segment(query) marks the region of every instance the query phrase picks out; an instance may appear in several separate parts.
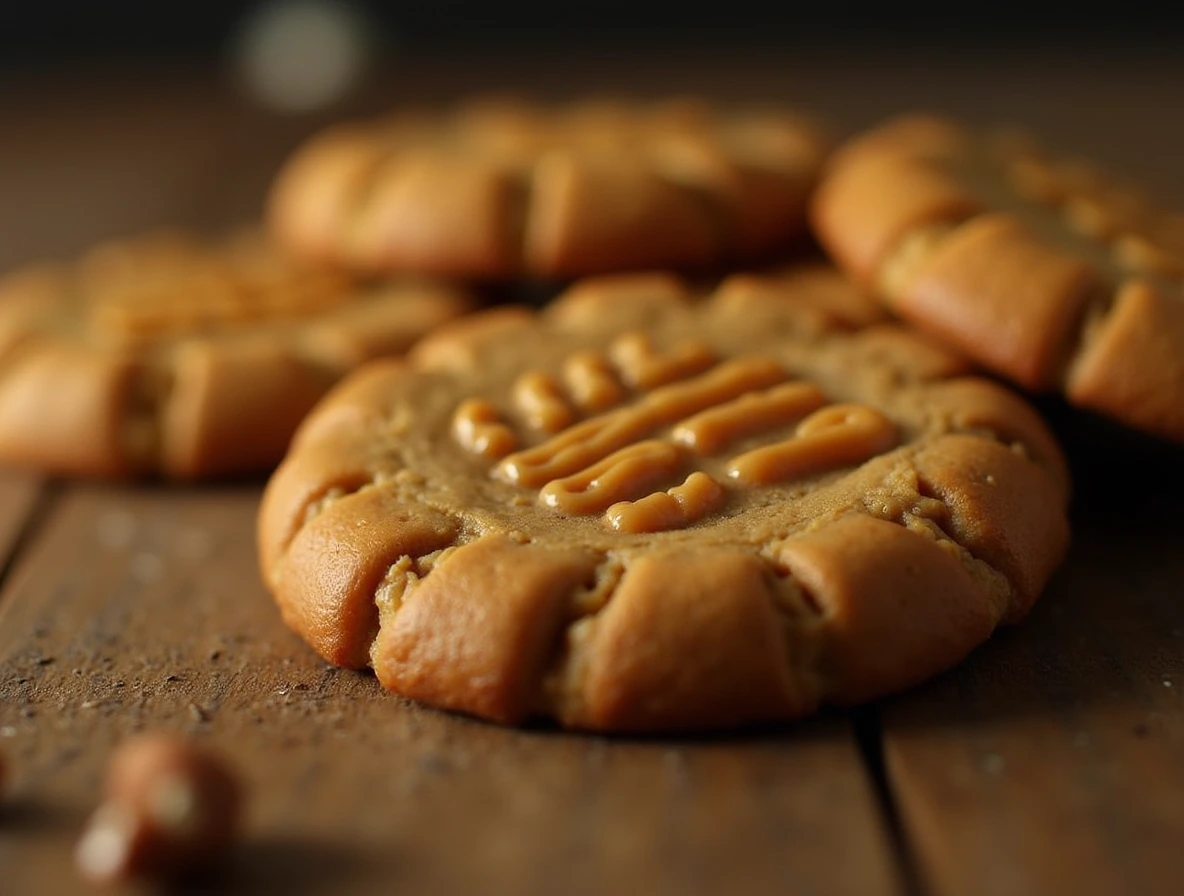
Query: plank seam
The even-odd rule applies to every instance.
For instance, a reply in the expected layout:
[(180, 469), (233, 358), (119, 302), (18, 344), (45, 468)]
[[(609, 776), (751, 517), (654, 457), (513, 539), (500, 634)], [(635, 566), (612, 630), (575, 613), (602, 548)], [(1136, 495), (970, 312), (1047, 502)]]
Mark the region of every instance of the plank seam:
[(37, 491), (37, 495), (11, 541), (7, 551), (0, 558), (0, 609), (3, 608), (8, 590), (10, 575), (25, 553), (26, 549), (44, 529), (51, 512), (59, 503), (59, 499), (63, 491), (63, 481), (53, 479), (40, 481)]
[(891, 852), (903, 893), (909, 896), (936, 896), (926, 884), (921, 872), (916, 850), (909, 838), (888, 773), (884, 755), (883, 726), (878, 705), (866, 705), (853, 710), (852, 720), (856, 742), (887, 832)]

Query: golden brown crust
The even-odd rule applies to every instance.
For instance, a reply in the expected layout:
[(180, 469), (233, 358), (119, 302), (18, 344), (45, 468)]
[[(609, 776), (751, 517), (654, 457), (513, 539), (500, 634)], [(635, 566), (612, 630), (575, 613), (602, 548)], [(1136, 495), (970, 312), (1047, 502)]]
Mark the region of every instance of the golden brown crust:
[(626, 303), (634, 315), (665, 313), (671, 306), (683, 305), (693, 297), (686, 284), (675, 275), (661, 272), (631, 274), (607, 275), (578, 282), (569, 287), (549, 305), (548, 314), (551, 319), (566, 326), (577, 327), (595, 324), (603, 315), (618, 313), (621, 303)]
[(517, 331), (521, 331), (528, 327), (531, 320), (531, 313), (525, 308), (514, 306), (504, 306), (456, 320), (439, 327), (416, 345), (410, 355), (418, 366), (425, 368), (449, 368), (462, 369), (475, 367), (477, 354), (482, 348), (497, 344), (500, 340)]
[(887, 321), (888, 315), (872, 295), (845, 278), (836, 278), (830, 265), (819, 262), (794, 264), (783, 269), (767, 271), (757, 274), (744, 273), (731, 275), (719, 287), (719, 301), (791, 301), (824, 315), (829, 326), (847, 326), (856, 329)]
[(857, 337), (860, 348), (870, 356), (900, 364), (907, 362), (918, 378), (924, 380), (937, 380), (973, 373), (974, 367), (964, 356), (954, 353), (912, 329), (895, 323), (883, 323), (871, 326), (860, 332)]
[(525, 261), (532, 274), (545, 278), (558, 278), (578, 273), (703, 264), (717, 255), (713, 223), (709, 212), (690, 191), (662, 178), (641, 159), (583, 159), (553, 154), (539, 160), (532, 175), (524, 241)]
[(372, 451), (358, 432), (341, 434), (335, 433), (310, 443), (289, 455), (273, 474), (260, 511), (259, 560), (266, 580), (274, 587), (279, 562), (297, 531), (305, 522), (310, 509), (327, 498), (356, 491), (379, 476), (394, 472), (372, 458)]
[(1076, 404), (1137, 425), (1146, 431), (1177, 441), (1184, 440), (1184, 413), (1181, 409), (1184, 393), (1184, 300), (1136, 280), (1124, 286), (1118, 294), (1113, 309), (1104, 322), (1086, 337), (1085, 343), (1069, 370), (1066, 388), (1069, 399)]
[[(516, 249), (511, 238), (518, 212), (518, 186), (509, 174), (485, 163), (444, 160), (418, 154), (387, 160), (354, 219), (342, 223), (353, 234), (341, 263), (365, 272), (409, 272), (491, 279), (505, 278), (513, 273)], [(303, 251), (303, 245), (292, 242), (293, 250)], [(329, 239), (341, 239), (335, 233)]]
[(923, 495), (939, 498), (947, 510), (938, 522), (946, 533), (974, 556), (1004, 575), (1012, 585), (1010, 605), (1006, 614), (1007, 621), (1016, 621), (1027, 612), (1068, 546), (1069, 532), (1063, 514), (1057, 510), (1063, 500), (1057, 483), (1015, 451), (995, 441), (963, 435), (949, 435), (918, 453), (915, 462)]
[(995, 383), (984, 379), (964, 377), (939, 384), (930, 393), (929, 400), (934, 408), (949, 413), (949, 427), (952, 432), (988, 432), (1002, 444), (1021, 453), (1043, 469), (1056, 491), (1056, 504), (1062, 505), (1068, 502), (1070, 486), (1066, 473), (1067, 465), (1062, 449), (1051, 436), (1039, 414), (1020, 397)]
[(262, 341), (231, 344), (193, 343), (178, 348), (174, 357), (172, 387), (161, 411), (160, 461), (162, 472), (171, 478), (184, 479), (221, 475), (255, 469), (268, 469), (284, 452), (289, 440), (306, 413), (326, 391), (328, 378), (322, 371), (310, 367), (285, 346)]
[(178, 236), (148, 236), (98, 247), (70, 266), (15, 273), (0, 283), (0, 461), (60, 474), (92, 476), (161, 475), (179, 480), (266, 471), (281, 458), (298, 423), (334, 381), (364, 360), (403, 350), (432, 327), (469, 309), (470, 301), (461, 292), (430, 284), (395, 284), (364, 289), (339, 275), (297, 264), (253, 237), (240, 237), (209, 245)]
[[(411, 514), (389, 494), (378, 488), (354, 493), (331, 503), (302, 528), (288, 549), (282, 575), (275, 584), (277, 600), (286, 623), (328, 661), (354, 669), (369, 665), (370, 648), (378, 631), (378, 610), (373, 596), (392, 565), (404, 557), (416, 558), (447, 546), (456, 535), (457, 525), (445, 516), (418, 509)], [(473, 632), (475, 639), (484, 635)]]
[(910, 233), (934, 222), (962, 219), (978, 211), (979, 203), (970, 190), (951, 176), (913, 161), (890, 156), (882, 158), (859, 154), (851, 165), (833, 167), (817, 190), (812, 205), (812, 217), (815, 233), (837, 262), (868, 288), (875, 287), (877, 274), (888, 253)]
[(24, 347), (7, 360), (4, 368), (0, 368), (0, 459), (6, 463), (80, 475), (126, 475), (137, 471), (136, 459), (125, 448), (124, 421), (131, 403), (131, 387), (138, 368), (131, 359), (82, 347), (41, 343)]
[(596, 730), (661, 731), (728, 727), (804, 714), (813, 707), (792, 677), (786, 644), (772, 598), (768, 565), (754, 553), (736, 550), (698, 554), (682, 551), (638, 557), (625, 573), (605, 610), (596, 617), (580, 643), (586, 669), (583, 691), (562, 719), (569, 726)]
[(374, 648), (374, 669), (383, 686), (409, 697), (508, 723), (521, 722), (532, 709), (535, 687), (564, 620), (568, 595), (595, 570), (595, 553), (578, 548), (559, 549), (519, 543), (503, 534), (491, 534), (461, 547), (439, 563), (433, 573), (406, 590), (391, 624), (383, 626)]
[(878, 290), (890, 308), (933, 336), (1031, 390), (1062, 389), (1073, 403), (1099, 411), (1133, 427), (1184, 443), (1184, 243), (1179, 238), (1178, 217), (1158, 209), (1144, 197), (1080, 164), (1049, 158), (1021, 138), (981, 137), (942, 119), (913, 117), (888, 123), (851, 141), (836, 153), (810, 210), (817, 235), (834, 257), (864, 283)]
[(298, 243), (305, 246), (305, 256), (319, 262), (327, 262), (333, 259), (328, 249), (335, 237), (346, 225), (354, 197), (372, 178), (382, 159), (381, 149), (355, 128), (338, 127), (326, 132), (307, 144), (299, 156), (290, 161), (280, 173), (272, 193), (269, 222), (280, 244)]
[(609, 731), (662, 731), (719, 728), (801, 716), (825, 702), (854, 702), (907, 687), (952, 665), (1002, 622), (1021, 618), (1065, 551), (1067, 476), (1059, 450), (1034, 411), (995, 383), (964, 377), (965, 361), (891, 324), (860, 331), (828, 308), (841, 283), (814, 267), (809, 275), (728, 286), (705, 298), (664, 278), (615, 277), (578, 285), (543, 313), (481, 314), (438, 332), (407, 364), (356, 373), (316, 410), (267, 488), (260, 519), (261, 563), (288, 623), (328, 660), (352, 666), (369, 659), (383, 685), (407, 697), (507, 723), (547, 714), (567, 727)]
[[(1033, 390), (1046, 389), (1055, 382), (1063, 349), (1096, 281), (1087, 264), (1043, 245), (1019, 219), (1002, 215), (981, 215), (952, 232), (915, 273), (893, 306), (906, 318), (924, 320), (926, 331), (964, 352), (972, 353), (994, 369), (1006, 370), (1020, 384)], [(967, 304), (956, 297), (977, 294), (990, 299)]]
[(931, 541), (892, 522), (854, 514), (784, 542), (777, 550), (777, 563), (799, 583), (820, 616), (814, 634), (821, 642), (819, 661), (827, 700), (852, 704), (911, 686), (955, 664), (989, 635), (998, 622), (989, 599), (958, 561)]
[(502, 101), (469, 104), (433, 119), (404, 115), (380, 122), (332, 129), (300, 148), (278, 176), (270, 197), (269, 219), (276, 238), (299, 254), (371, 273), (409, 272), (494, 280), (527, 276), (552, 278), (656, 267), (696, 268), (773, 252), (801, 231), (805, 201), (829, 144), (817, 125), (781, 110), (719, 111), (697, 102), (632, 105), (591, 101), (550, 109)]

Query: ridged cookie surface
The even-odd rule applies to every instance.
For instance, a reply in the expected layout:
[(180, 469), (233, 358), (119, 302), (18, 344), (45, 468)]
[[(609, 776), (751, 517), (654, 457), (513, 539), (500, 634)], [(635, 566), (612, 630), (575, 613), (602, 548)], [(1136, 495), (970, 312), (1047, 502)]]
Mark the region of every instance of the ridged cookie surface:
[(437, 116), (403, 113), (384, 120), (333, 127), (302, 146), (279, 174), (270, 199), (271, 230), (294, 252), (364, 272), (410, 272), (489, 280), (556, 278), (656, 267), (695, 268), (762, 255), (781, 248), (804, 228), (804, 205), (828, 145), (818, 126), (783, 110), (723, 111), (693, 100), (646, 105), (590, 101), (552, 108), (509, 102), (477, 102)]
[(507, 307), (451, 323), (418, 346), (406, 363), (376, 363), (351, 376), (311, 414), (266, 490), (259, 526), (261, 568), (286, 622), (330, 663), (373, 668), (383, 686), (412, 699), (506, 723), (547, 715), (567, 727), (608, 731), (711, 729), (803, 716), (823, 703), (852, 703), (908, 687), (956, 663), (1001, 624), (1022, 618), (1067, 548), (1066, 473), (1059, 450), (1035, 412), (1002, 386), (968, 375), (963, 360), (895, 324), (868, 324), (865, 301), (832, 270), (816, 268), (775, 278), (736, 277), (702, 298), (665, 275), (610, 278), (579, 283), (541, 314)]
[(434, 326), (469, 309), (470, 300), (455, 289), (423, 282), (362, 287), (346, 277), (296, 263), (252, 234), (210, 244), (187, 236), (158, 234), (102, 245), (71, 264), (30, 268), (0, 280), (0, 461), (58, 474), (101, 476), (157, 475), (185, 479), (264, 471), (278, 463), (299, 421), (336, 380), (363, 361), (403, 350)]
[(1085, 162), (1053, 158), (1019, 137), (984, 137), (942, 119), (914, 117), (894, 121), (855, 139), (839, 150), (812, 204), (816, 234), (838, 262), (883, 297), (891, 309), (925, 331), (1031, 390), (1062, 390), (1071, 403), (1097, 411), (1136, 429), (1184, 443), (1184, 214), (1166, 212), (1138, 190), (1110, 179)]

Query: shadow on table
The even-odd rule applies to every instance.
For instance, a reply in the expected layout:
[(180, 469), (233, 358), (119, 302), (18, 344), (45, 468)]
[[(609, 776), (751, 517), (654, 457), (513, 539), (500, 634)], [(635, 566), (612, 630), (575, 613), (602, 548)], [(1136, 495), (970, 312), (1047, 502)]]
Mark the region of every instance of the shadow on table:
[(241, 843), (232, 857), (223, 865), (205, 872), (173, 881), (167, 892), (178, 894), (245, 894), (282, 893), (298, 896), (302, 894), (348, 892), (352, 886), (375, 879), (376, 858), (371, 853), (318, 839), (261, 835), (252, 837)]
[(58, 829), (68, 825), (77, 825), (79, 820), (75, 813), (61, 806), (37, 799), (27, 794), (17, 794), (0, 801), (0, 834), (14, 835), (18, 834), (23, 837), (29, 837)]

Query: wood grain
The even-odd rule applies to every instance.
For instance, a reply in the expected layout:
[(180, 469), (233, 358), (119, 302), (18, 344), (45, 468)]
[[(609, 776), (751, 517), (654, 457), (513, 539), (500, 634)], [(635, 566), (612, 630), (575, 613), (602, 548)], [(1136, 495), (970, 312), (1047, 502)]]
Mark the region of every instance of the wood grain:
[[(1123, 445), (1122, 437), (1098, 440), (1098, 427), (1062, 429), (1062, 437), (1075, 451), (1079, 489), (1072, 556), (1024, 625), (1000, 634), (961, 667), (930, 686), (889, 703), (884, 710), (885, 749), (889, 775), (921, 868), (933, 892), (955, 896), (1036, 896), (1043, 893), (1176, 895), (1184, 891), (1184, 588), (1179, 507), (1184, 491), (1178, 476), (1179, 449)], [(1138, 479), (1117, 475), (1138, 468)]]
[(6, 893), (70, 892), (77, 885), (69, 859), (74, 837), (95, 797), (104, 761), (118, 738), (142, 729), (177, 728), (225, 752), (250, 785), (249, 836), (237, 861), (216, 883), (221, 892), (350, 891), (529, 893), (899, 893), (875, 799), (847, 723), (839, 717), (733, 739), (690, 741), (619, 740), (501, 729), (410, 705), (382, 691), (372, 677), (328, 668), (284, 629), (257, 579), (252, 538), (257, 495), (251, 488), (202, 491), (126, 490), (76, 486), (67, 492), (9, 581), (0, 612), (0, 738), (14, 777), (11, 805), (0, 820), (0, 875)]

